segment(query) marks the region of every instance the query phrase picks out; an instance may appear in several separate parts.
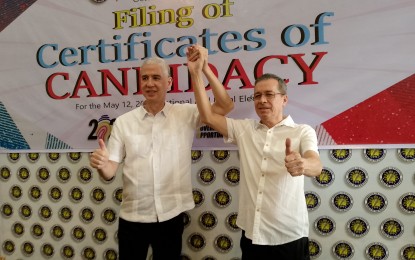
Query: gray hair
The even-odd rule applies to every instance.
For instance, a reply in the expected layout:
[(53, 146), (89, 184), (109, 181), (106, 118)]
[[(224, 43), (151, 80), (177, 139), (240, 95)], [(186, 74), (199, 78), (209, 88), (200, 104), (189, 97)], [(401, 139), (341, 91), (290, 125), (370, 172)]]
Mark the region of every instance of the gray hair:
[(255, 80), (255, 84), (256, 86), (258, 82), (270, 79), (273, 79), (277, 81), (278, 83), (278, 89), (282, 95), (283, 94), (286, 95), (287, 93), (287, 86), (285, 82), (282, 78), (279, 77), (274, 74), (270, 73), (266, 73), (262, 75)]
[(143, 66), (147, 65), (152, 64), (160, 65), (162, 69), (162, 71), (166, 76), (170, 77), (170, 68), (169, 66), (164, 59), (157, 57), (152, 57), (145, 60), (142, 65)]

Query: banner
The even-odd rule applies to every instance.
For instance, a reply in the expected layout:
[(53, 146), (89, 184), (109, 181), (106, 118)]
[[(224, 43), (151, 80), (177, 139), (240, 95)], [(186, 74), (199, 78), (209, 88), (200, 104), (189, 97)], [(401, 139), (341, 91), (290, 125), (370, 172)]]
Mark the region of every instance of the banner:
[[(235, 118), (256, 118), (253, 99), (254, 79), (265, 72), (277, 74), (287, 81), (289, 101), (284, 114), (290, 114), (296, 122), (314, 126), (318, 135), (320, 148), (362, 146), (415, 147), (415, 111), (412, 107), (415, 100), (415, 55), (413, 27), (415, 20), (415, 2), (399, 0), (337, 1), (320, 0), (314, 1), (297, 0), (288, 2), (272, 0), (255, 2), (244, 0), (183, 0), (179, 1), (143, 0), (71, 0), (34, 0), (26, 1), (2, 1), (0, 6), (2, 17), (0, 25), (0, 152), (69, 150), (86, 151), (97, 148), (97, 137), (108, 138), (113, 123), (119, 115), (141, 106), (144, 101), (138, 78), (140, 65), (146, 58), (158, 56), (167, 60), (171, 67), (174, 80), (167, 97), (170, 103), (195, 103), (194, 95), (186, 65), (185, 50), (191, 44), (201, 44), (209, 50), (209, 63), (236, 104), (229, 116)], [(231, 149), (213, 129), (204, 126), (195, 133), (194, 149)], [(212, 92), (207, 88), (209, 96), (213, 100)]]

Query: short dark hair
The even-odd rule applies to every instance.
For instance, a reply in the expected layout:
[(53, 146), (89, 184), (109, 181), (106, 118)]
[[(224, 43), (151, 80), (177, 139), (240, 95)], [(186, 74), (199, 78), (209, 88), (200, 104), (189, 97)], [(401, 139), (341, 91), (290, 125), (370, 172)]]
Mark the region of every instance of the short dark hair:
[(276, 80), (278, 83), (278, 88), (281, 93), (282, 94), (286, 95), (287, 93), (287, 86), (284, 80), (276, 75), (271, 73), (266, 73), (262, 75), (255, 80), (255, 85), (260, 82), (265, 80), (272, 79)]

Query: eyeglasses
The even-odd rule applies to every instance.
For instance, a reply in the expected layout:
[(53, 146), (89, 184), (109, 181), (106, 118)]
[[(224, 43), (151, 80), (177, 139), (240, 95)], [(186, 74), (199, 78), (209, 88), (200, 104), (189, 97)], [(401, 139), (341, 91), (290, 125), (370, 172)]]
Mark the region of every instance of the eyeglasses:
[(267, 93), (255, 93), (254, 96), (254, 100), (258, 101), (261, 100), (262, 96), (266, 96), (264, 97), (268, 100), (271, 100), (275, 98), (275, 96), (279, 94), (280, 95), (286, 95), (282, 93), (269, 92), (265, 92)]

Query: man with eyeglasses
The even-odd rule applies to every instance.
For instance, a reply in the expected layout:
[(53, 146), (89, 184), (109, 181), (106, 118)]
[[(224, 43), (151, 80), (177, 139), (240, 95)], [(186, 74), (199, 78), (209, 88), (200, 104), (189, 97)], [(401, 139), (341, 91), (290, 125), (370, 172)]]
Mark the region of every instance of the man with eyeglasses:
[(241, 177), (239, 185), (239, 208), (237, 224), (242, 230), (241, 245), (243, 260), (274, 259), (291, 260), (310, 259), (308, 248), (309, 225), (307, 208), (304, 193), (304, 176), (313, 177), (318, 176), (322, 170), (322, 165), (319, 157), (316, 134), (313, 128), (307, 125), (294, 123), (292, 117), (283, 115), (283, 110), (288, 101), (287, 86), (282, 79), (272, 74), (264, 74), (255, 81), (254, 96), (255, 110), (260, 120), (248, 119), (232, 119), (216, 113), (212, 110), (203, 82), (202, 70), (203, 62), (206, 57), (188, 63), (195, 91), (195, 97), (202, 122), (213, 128), (224, 136), (225, 142), (237, 144), (239, 150), (241, 169)]

